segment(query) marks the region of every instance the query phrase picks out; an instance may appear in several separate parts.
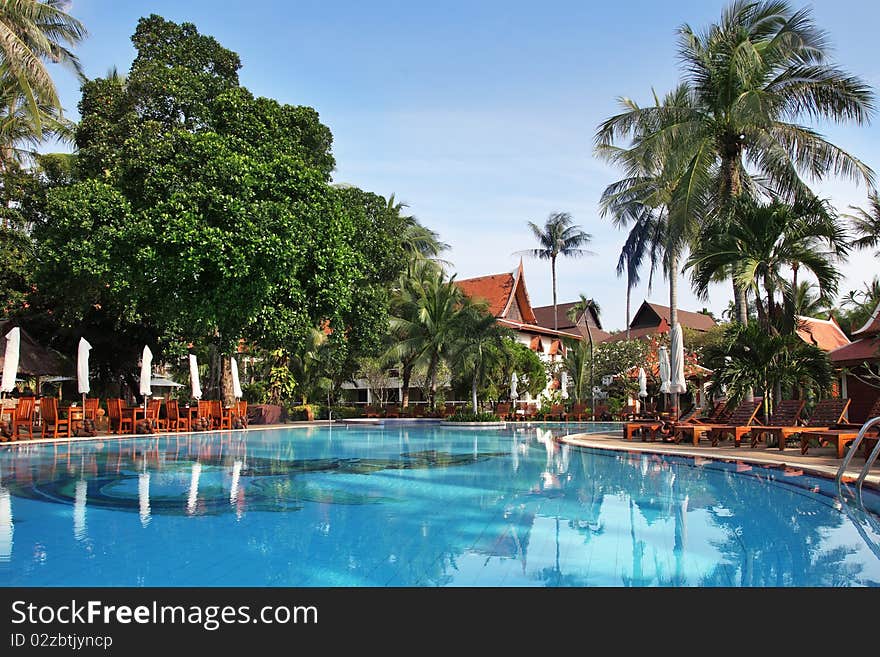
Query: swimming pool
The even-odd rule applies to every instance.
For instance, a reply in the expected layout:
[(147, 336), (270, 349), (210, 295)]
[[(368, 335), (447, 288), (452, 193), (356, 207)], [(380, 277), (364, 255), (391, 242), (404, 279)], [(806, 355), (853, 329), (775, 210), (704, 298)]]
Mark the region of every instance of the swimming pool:
[(828, 586), (880, 584), (877, 492), (865, 492), (870, 514), (827, 495), (833, 483), (796, 471), (709, 460), (571, 447), (554, 442), (551, 433), (615, 430), (620, 426), (596, 423), (580, 425), (536, 425), (477, 431), (431, 425), (343, 426), (193, 434), (0, 448), (0, 586)]

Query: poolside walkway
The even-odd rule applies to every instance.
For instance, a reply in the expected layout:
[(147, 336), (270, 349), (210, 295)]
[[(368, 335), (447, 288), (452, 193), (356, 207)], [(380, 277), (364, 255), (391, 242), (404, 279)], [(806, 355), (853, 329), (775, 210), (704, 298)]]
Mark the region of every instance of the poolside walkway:
[[(575, 433), (561, 437), (561, 441), (574, 445), (606, 449), (672, 454), (684, 456), (727, 459), (774, 465), (784, 465), (834, 477), (841, 463), (837, 457), (833, 447), (811, 448), (806, 455), (801, 455), (799, 447), (792, 447), (781, 451), (774, 447), (760, 447), (752, 448), (747, 444), (735, 449), (732, 444), (715, 447), (708, 445), (677, 444), (658, 441), (642, 441), (638, 437), (632, 441), (624, 440), (620, 434), (591, 434)], [(880, 458), (873, 466), (866, 481), (876, 487), (880, 485)], [(847, 474), (857, 477), (864, 464), (864, 459), (858, 454), (848, 468)]]

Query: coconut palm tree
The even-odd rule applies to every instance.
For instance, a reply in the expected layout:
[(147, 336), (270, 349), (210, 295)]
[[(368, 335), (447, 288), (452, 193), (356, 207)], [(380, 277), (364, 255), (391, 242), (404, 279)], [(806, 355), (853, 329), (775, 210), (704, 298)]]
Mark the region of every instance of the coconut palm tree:
[(20, 97), (29, 108), (38, 134), (42, 134), (42, 115), (46, 107), (53, 107), (60, 113), (62, 108), (54, 83), (46, 65), (47, 61), (60, 64), (72, 70), (81, 80), (85, 79), (79, 60), (70, 48), (75, 46), (88, 35), (82, 23), (64, 11), (68, 3), (63, 0), (10, 0), (0, 4), (0, 79), (14, 81), (17, 88), (14, 97)]
[(821, 294), (816, 292), (817, 286), (813, 283), (806, 281), (802, 281), (793, 288), (793, 314), (801, 316), (827, 319), (830, 309), (830, 305), (827, 298), (823, 299)]
[[(792, 286), (784, 277), (783, 269), (793, 264), (812, 273), (817, 279), (821, 300), (828, 302), (836, 294), (840, 273), (835, 265), (848, 253), (847, 235), (826, 202), (815, 199), (789, 205), (777, 200), (765, 205), (744, 197), (737, 200), (732, 214), (734, 222), (723, 226), (710, 222), (703, 230), (697, 247), (692, 252), (685, 268), (692, 269), (692, 280), (695, 292), (702, 298), (708, 298), (709, 284), (723, 272), (731, 271), (739, 288), (754, 292), (758, 317), (765, 330), (773, 332), (782, 318), (782, 307), (776, 303), (776, 293), (781, 292), (788, 306), (792, 309)], [(793, 316), (787, 324), (792, 327)]]
[[(861, 236), (853, 241), (853, 246), (860, 249), (880, 247), (880, 196), (875, 192), (869, 195), (869, 209), (865, 210), (855, 206), (849, 206), (856, 213), (852, 215), (844, 215), (852, 220), (855, 229)], [(874, 254), (880, 259), (880, 250)]]
[[(797, 122), (803, 118), (866, 124), (874, 107), (874, 95), (868, 83), (828, 63), (828, 36), (814, 25), (809, 9), (794, 11), (787, 2), (734, 0), (723, 13), (721, 20), (700, 34), (686, 24), (679, 29), (679, 52), (690, 102), (673, 106), (657, 103), (650, 107), (633, 106), (601, 123), (596, 135), (597, 147), (609, 146), (634, 134), (646, 134), (637, 145), (643, 152), (671, 142), (676, 146), (663, 175), (673, 182), (674, 193), (668, 205), (671, 235), (686, 235), (691, 227), (712, 212), (725, 212), (735, 198), (745, 191), (768, 189), (787, 200), (813, 196), (801, 178), (803, 174), (819, 180), (830, 173), (873, 185), (874, 172), (858, 158), (823, 138), (816, 130)], [(746, 323), (744, 290), (735, 287), (740, 322)]]
[(548, 217), (543, 227), (539, 226), (533, 222), (526, 222), (539, 244), (539, 248), (525, 250), (517, 253), (551, 261), (551, 268), (554, 320), (554, 329), (558, 329), (557, 306), (556, 263), (557, 257), (580, 257), (594, 254), (582, 247), (591, 242), (592, 236), (582, 230), (580, 226), (574, 224), (571, 215), (565, 212), (553, 212)]
[(457, 338), (453, 351), (453, 360), (462, 371), (470, 372), (472, 404), (474, 414), (479, 413), (478, 396), (478, 389), (486, 370), (502, 361), (507, 353), (504, 344), (512, 338), (512, 332), (498, 324), (494, 316), (488, 312), (486, 305), (476, 303), (466, 300), (458, 312), (456, 323)]
[(403, 248), (412, 260), (432, 260), (441, 264), (447, 264), (443, 261), (437, 260), (440, 254), (449, 249), (449, 245), (440, 241), (439, 234), (421, 224), (415, 216), (406, 213), (407, 204), (397, 201), (393, 192), (387, 200), (387, 211), (400, 219), (402, 226), (400, 237)]
[(13, 164), (21, 164), (33, 159), (38, 147), (44, 140), (55, 139), (68, 143), (73, 143), (75, 124), (64, 118), (54, 106), (43, 104), (37, 104), (37, 116), (22, 96), (18, 95), (16, 81), (0, 79), (0, 171), (8, 171)]
[(582, 402), (587, 396), (588, 388), (592, 371), (592, 352), (591, 345), (585, 340), (564, 339), (565, 350), (563, 360), (563, 366), (571, 378), (573, 396), (576, 402)]
[(626, 339), (630, 339), (631, 307), (631, 297), (632, 291), (641, 281), (641, 269), (647, 260), (649, 264), (649, 290), (652, 285), (654, 273), (663, 260), (663, 250), (664, 238), (662, 233), (663, 223), (655, 213), (646, 209), (631, 227), (618, 259), (616, 270), (618, 277), (626, 273)]
[(437, 388), (436, 374), (441, 360), (451, 355), (457, 336), (458, 312), (466, 298), (452, 277), (448, 281), (442, 271), (427, 272), (423, 279), (414, 279), (400, 291), (400, 298), (394, 306), (390, 324), (392, 332), (399, 336), (399, 348), (402, 353), (415, 354), (427, 364), (427, 378), (430, 387), (429, 404), (433, 407)]

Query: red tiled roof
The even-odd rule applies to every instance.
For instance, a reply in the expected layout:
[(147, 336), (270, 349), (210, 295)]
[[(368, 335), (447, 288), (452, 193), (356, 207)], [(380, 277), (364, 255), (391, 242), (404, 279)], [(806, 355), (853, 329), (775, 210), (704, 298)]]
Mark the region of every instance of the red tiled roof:
[[(574, 331), (565, 331), (561, 330), (555, 331), (552, 329), (541, 326), (516, 321), (507, 319), (499, 319), (498, 323), (504, 326), (525, 332), (558, 337), (577, 339), (583, 339), (581, 335)], [(598, 343), (597, 334), (605, 333), (597, 329), (593, 329), (594, 342)]]
[[(678, 309), (678, 320), (682, 327), (687, 327), (698, 330), (705, 331), (710, 329), (716, 326), (716, 322), (710, 316), (698, 313)], [(668, 323), (670, 322), (670, 309), (669, 307), (645, 301), (645, 304), (651, 308), (655, 313)]]
[(501, 316), (508, 304), (515, 281), (513, 274), (505, 273), (455, 281), (464, 294), (474, 300), (485, 300), (488, 304), (488, 310), (496, 317)]
[(853, 332), (853, 335), (867, 336), (880, 334), (880, 303), (878, 303), (871, 316), (863, 327)]
[(830, 352), (851, 342), (833, 319), (824, 320), (803, 316), (797, 316), (798, 325), (796, 331), (799, 337), (807, 343), (815, 345), (826, 352)]
[(832, 362), (839, 365), (857, 364), (867, 361), (872, 361), (876, 362), (880, 361), (880, 335), (875, 335), (861, 339), (833, 350), (829, 355)]

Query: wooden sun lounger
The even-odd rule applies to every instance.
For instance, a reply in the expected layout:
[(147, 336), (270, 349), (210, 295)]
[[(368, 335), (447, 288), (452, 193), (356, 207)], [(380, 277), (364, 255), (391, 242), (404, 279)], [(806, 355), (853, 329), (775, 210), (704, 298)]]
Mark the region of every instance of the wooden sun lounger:
[[(712, 446), (716, 446), (722, 435), (721, 431), (741, 427), (750, 427), (754, 422), (762, 402), (761, 398), (755, 398), (752, 403), (742, 402), (730, 415), (726, 421), (712, 424), (706, 423), (678, 423), (673, 426), (673, 434), (677, 443), (689, 436), (694, 446), (699, 444), (700, 436), (704, 433), (708, 433)], [(740, 438), (735, 436), (735, 446), (739, 448)]]
[(775, 438), (778, 442), (778, 447), (780, 451), (784, 450), (787, 440), (790, 436), (802, 433), (808, 429), (821, 430), (827, 430), (840, 424), (844, 420), (850, 403), (849, 399), (832, 398), (819, 401), (810, 417), (804, 425), (798, 425), (797, 422), (779, 423), (772, 421), (766, 426), (756, 430), (752, 434), (752, 447), (756, 446), (762, 434), (770, 438)]
[[(829, 444), (835, 444), (838, 458), (843, 458), (847, 445), (855, 440), (862, 425), (851, 424), (845, 427), (820, 429), (813, 429), (801, 432), (801, 453), (805, 455), (809, 448), (811, 439), (817, 439), (820, 447)], [(880, 416), (880, 397), (878, 397), (869, 411), (867, 417), (871, 418)], [(880, 435), (875, 431), (867, 435)], [(874, 440), (866, 439), (865, 443), (870, 443)]]
[(801, 421), (801, 414), (806, 400), (796, 400), (783, 400), (777, 403), (766, 424), (759, 426), (748, 427), (745, 431), (741, 432), (743, 436), (748, 433), (751, 437), (751, 446), (755, 447), (760, 440), (762, 436), (766, 435), (771, 427), (779, 427), (798, 426)]

